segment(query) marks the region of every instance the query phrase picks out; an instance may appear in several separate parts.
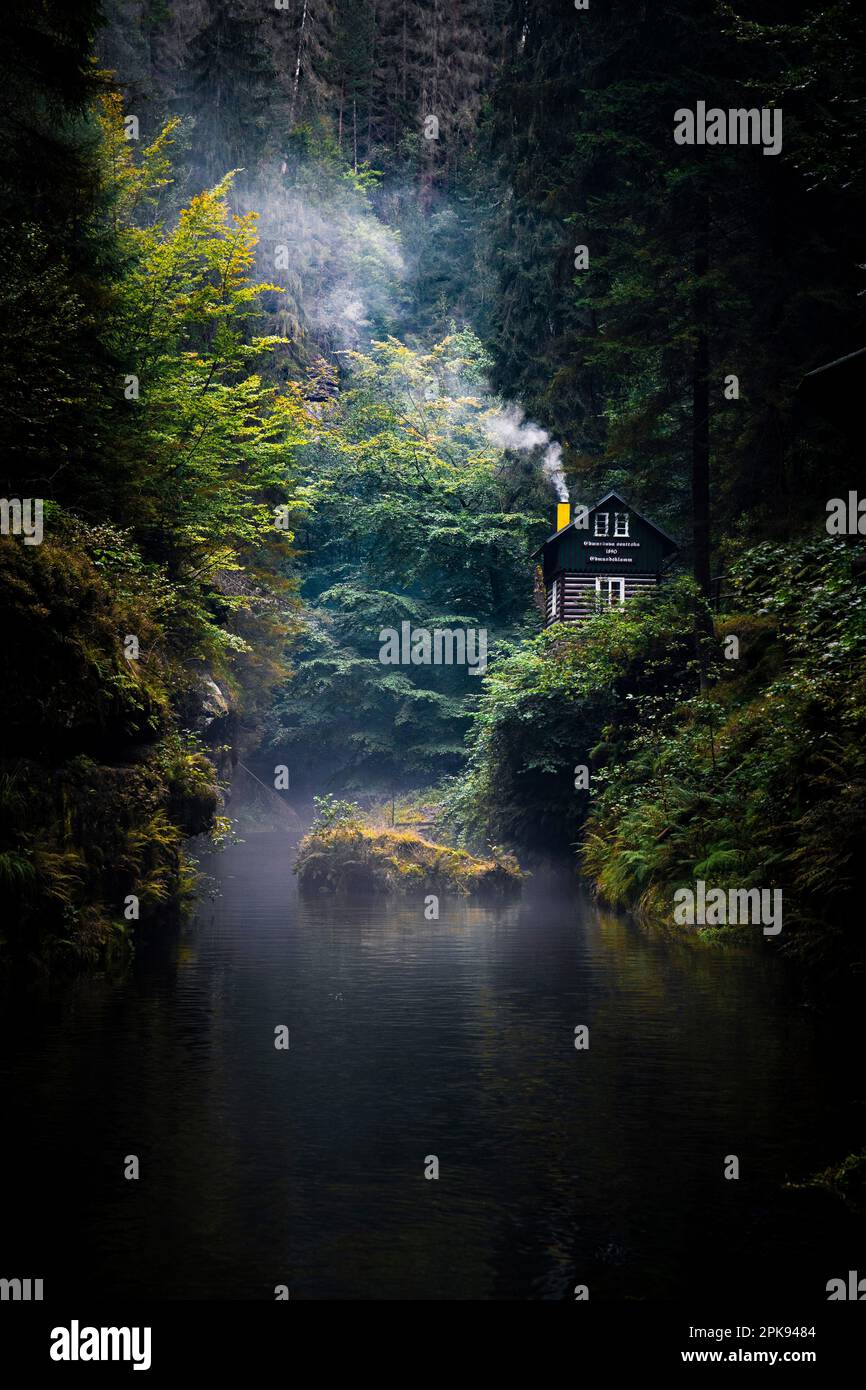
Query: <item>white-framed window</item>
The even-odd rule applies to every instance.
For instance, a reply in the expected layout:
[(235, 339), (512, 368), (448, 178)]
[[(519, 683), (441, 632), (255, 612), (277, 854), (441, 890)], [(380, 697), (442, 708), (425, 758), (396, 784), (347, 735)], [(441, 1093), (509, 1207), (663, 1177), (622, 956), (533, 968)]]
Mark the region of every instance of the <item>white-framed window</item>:
[(598, 607), (613, 606), (619, 607), (625, 604), (625, 577), (605, 576), (598, 575), (595, 579), (596, 600)]
[(628, 537), (629, 533), (629, 512), (616, 512), (614, 520), (614, 537)]
[(594, 533), (596, 537), (606, 537), (609, 533), (609, 527), (610, 513), (595, 513), (595, 520)]

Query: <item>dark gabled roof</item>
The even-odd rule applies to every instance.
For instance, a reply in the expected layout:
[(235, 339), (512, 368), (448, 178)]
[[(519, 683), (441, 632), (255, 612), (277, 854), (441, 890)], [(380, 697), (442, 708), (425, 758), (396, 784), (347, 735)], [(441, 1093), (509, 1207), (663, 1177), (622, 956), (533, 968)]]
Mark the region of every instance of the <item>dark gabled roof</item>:
[[(604, 504), (614, 499), (630, 510), (642, 521), (660, 534), (677, 549), (679, 549), (679, 543), (659, 525), (645, 516), (616, 490), (612, 489), (588, 509), (587, 515), (590, 516)], [(573, 519), (568, 525), (551, 534), (533, 554), (530, 558), (534, 559), (544, 548), (548, 544), (575, 525)]]

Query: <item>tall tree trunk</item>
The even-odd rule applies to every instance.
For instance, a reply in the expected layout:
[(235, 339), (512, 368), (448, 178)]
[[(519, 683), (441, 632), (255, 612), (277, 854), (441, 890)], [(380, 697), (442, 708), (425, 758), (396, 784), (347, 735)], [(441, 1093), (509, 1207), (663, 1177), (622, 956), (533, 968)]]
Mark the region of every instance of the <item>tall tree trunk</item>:
[(308, 0), (304, 0), (299, 35), (291, 105), (290, 110), (290, 128), (294, 125), (304, 44), (308, 6)]
[(372, 11), (369, 82), (368, 95), (367, 130), (366, 157), (369, 162), (371, 157), (373, 105), (374, 99), (376, 71), (377, 6), (374, 0)]
[(712, 636), (713, 626), (709, 607), (711, 598), (710, 461), (710, 399), (709, 298), (706, 287), (709, 264), (709, 200), (707, 191), (702, 187), (698, 194), (698, 209), (694, 256), (694, 271), (697, 282), (694, 313), (696, 334), (692, 366), (692, 476), (691, 480), (693, 531), (693, 575), (699, 590), (699, 601), (696, 616), (696, 640), (702, 691), (707, 688), (707, 640)]

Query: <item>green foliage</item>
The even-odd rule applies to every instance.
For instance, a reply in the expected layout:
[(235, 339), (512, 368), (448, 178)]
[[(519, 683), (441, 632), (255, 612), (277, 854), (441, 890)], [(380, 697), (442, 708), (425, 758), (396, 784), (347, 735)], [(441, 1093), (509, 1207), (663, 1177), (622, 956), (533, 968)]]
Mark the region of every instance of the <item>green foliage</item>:
[(165, 564), (172, 577), (190, 581), (189, 596), (212, 639), (217, 625), (207, 622), (199, 596), (221, 573), (248, 569), (256, 579), (274, 575), (288, 552), (289, 534), (274, 527), (275, 507), (291, 505), (288, 483), (295, 448), (307, 437), (307, 420), (296, 389), (280, 390), (264, 383), (258, 367), (282, 340), (250, 335), (260, 295), (274, 286), (250, 283), (256, 244), (255, 215), (233, 216), (227, 203), (230, 178), (192, 199), (170, 231), (158, 222), (143, 228), (131, 220), (143, 190), (162, 183), (171, 127), (144, 154), (141, 166), (134, 165), (113, 102), (105, 117), (106, 163), (114, 181), (119, 239), (129, 261), (116, 322), (117, 337), (135, 368), (138, 392), (117, 420), (124, 451), (110, 498), (122, 515), (134, 517), (137, 536), (148, 553)]
[[(145, 921), (180, 902), (192, 885), (182, 839), (208, 831), (222, 802), (215, 769), (222, 752), (183, 729), (203, 719), (202, 685), (219, 677), (235, 712), (253, 713), (283, 673), (282, 655), (291, 620), (291, 532), (276, 520), (294, 508), (291, 481), (296, 452), (309, 436), (310, 421), (297, 387), (267, 383), (260, 370), (280, 341), (253, 333), (262, 287), (251, 283), (256, 241), (253, 216), (231, 215), (227, 180), (192, 199), (170, 227), (159, 220), (160, 201), (172, 178), (170, 153), (177, 122), (170, 123), (135, 159), (123, 132), (120, 98), (109, 94), (88, 115), (79, 158), (87, 165), (89, 202), (81, 210), (92, 279), (66, 273), (75, 246), (62, 224), (56, 268), (32, 221), (7, 230), (21, 277), (0, 309), (0, 330), (21, 335), (22, 351), (9, 348), (5, 403), (18, 419), (10, 463), (18, 485), (45, 499), (45, 540), (31, 548), (12, 535), (0, 541), (0, 594), (7, 617), (7, 753), (0, 766), (7, 793), (0, 826), (0, 886), (12, 950), (72, 953), (90, 960), (125, 938), (124, 898), (136, 895)], [(48, 466), (35, 442), (37, 431), (53, 435), (58, 453)], [(62, 363), (53, 377), (50, 362), (42, 345), (64, 337)], [(34, 389), (40, 356), (46, 379)]]
[(759, 884), (783, 889), (786, 919), (800, 952), (826, 952), (838, 931), (847, 930), (849, 950), (861, 949), (851, 928), (856, 896), (856, 859), (866, 826), (866, 760), (862, 750), (866, 724), (866, 595), (851, 577), (851, 551), (844, 543), (826, 540), (798, 545), (764, 545), (744, 554), (732, 577), (743, 609), (719, 626), (740, 633), (741, 660), (720, 663), (710, 697), (672, 703), (666, 713), (643, 713), (638, 728), (616, 727), (619, 756), (606, 772), (589, 821), (584, 861), (605, 896), (619, 903), (639, 901), (646, 909), (669, 913), (671, 886), (703, 878), (722, 888)]
[[(449, 819), (470, 843), (494, 836), (510, 843), (552, 847), (566, 839), (580, 845), (583, 864), (607, 901), (671, 920), (674, 889), (702, 878), (716, 887), (763, 886), (783, 889), (787, 947), (815, 964), (844, 950), (859, 958), (857, 863), (866, 830), (866, 592), (850, 575), (851, 547), (829, 538), (813, 542), (761, 545), (743, 553), (731, 573), (735, 611), (718, 619), (708, 693), (699, 693), (694, 665), (691, 586), (682, 579), (661, 594), (571, 629), (559, 625), (511, 652), (489, 675), (472, 725), (469, 773), (453, 785), (448, 798)], [(577, 763), (590, 767), (590, 794), (575, 789), (572, 772)], [(722, 638), (731, 631), (740, 637), (739, 659), (724, 660)]]
[(575, 790), (575, 765), (593, 765), (593, 782), (607, 775), (605, 769), (643, 710), (652, 729), (689, 687), (693, 650), (691, 634), (692, 586), (683, 578), (656, 595), (630, 603), (623, 612), (605, 612), (578, 627), (558, 623), (527, 643), (511, 647), (488, 675), (472, 726), (468, 774), (453, 785), (448, 797), (448, 819), (469, 843), (499, 841), (557, 849), (574, 842), (587, 812), (587, 792)]
[[(0, 540), (0, 589), (8, 628), (6, 716), (10, 746), (37, 747), (44, 757), (67, 756), (80, 750), (118, 748), (155, 737), (169, 728), (171, 694), (184, 674), (170, 671), (161, 647), (166, 625), (171, 615), (174, 595), (158, 569), (145, 563), (123, 534), (110, 527), (92, 528), (54, 508), (47, 521), (48, 533), (40, 546), (28, 547), (11, 537)], [(123, 639), (128, 632), (136, 635), (147, 659), (134, 663), (123, 655)]]
[(356, 803), (345, 800), (336, 799), (330, 793), (320, 797), (314, 797), (315, 816), (311, 829), (313, 834), (336, 826), (358, 822), (361, 814), (360, 808)]
[(491, 644), (526, 631), (532, 619), (528, 555), (543, 533), (550, 498), (537, 466), (515, 460), (492, 444), (484, 422), (496, 404), (481, 387), (487, 360), (475, 335), (456, 331), (423, 353), (392, 338), (374, 344), (368, 354), (350, 353), (350, 372), (341, 395), (322, 405), (319, 430), (304, 455), (309, 471), (305, 497), (310, 509), (299, 526), (298, 541), (306, 556), (304, 591), (306, 628), (297, 648), (295, 673), (276, 700), (268, 726), (268, 748), (295, 767), (310, 768), (311, 749), (322, 746), (310, 769), (345, 787), (425, 784), (462, 764), (462, 741), (477, 683), (462, 667), (384, 666), (379, 662), (380, 631), (410, 621), (415, 628), (486, 627)]

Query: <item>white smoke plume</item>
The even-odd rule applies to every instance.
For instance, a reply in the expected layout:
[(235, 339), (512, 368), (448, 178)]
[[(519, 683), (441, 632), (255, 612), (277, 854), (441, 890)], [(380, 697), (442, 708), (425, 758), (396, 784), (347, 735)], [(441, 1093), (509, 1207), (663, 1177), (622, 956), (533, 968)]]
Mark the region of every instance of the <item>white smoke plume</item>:
[(559, 501), (568, 502), (569, 498), (562, 463), (562, 448), (543, 427), (526, 420), (522, 409), (514, 405), (509, 405), (487, 416), (486, 425), (490, 438), (502, 448), (523, 452), (528, 452), (543, 447), (542, 468), (555, 490)]
[(371, 337), (383, 335), (398, 319), (406, 271), (398, 232), (381, 222), (369, 202), (343, 180), (312, 163), (284, 176), (279, 163), (273, 161), (236, 182), (231, 200), (240, 212), (254, 211), (258, 217), (257, 277), (282, 287), (265, 330), (278, 333), (296, 344), (306, 339), (327, 352), (368, 349)]

